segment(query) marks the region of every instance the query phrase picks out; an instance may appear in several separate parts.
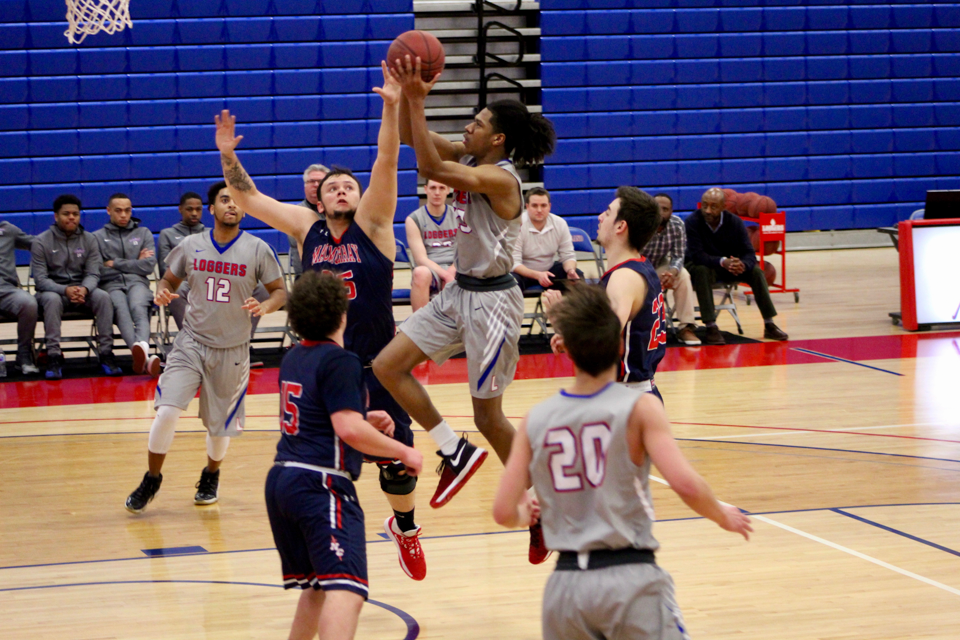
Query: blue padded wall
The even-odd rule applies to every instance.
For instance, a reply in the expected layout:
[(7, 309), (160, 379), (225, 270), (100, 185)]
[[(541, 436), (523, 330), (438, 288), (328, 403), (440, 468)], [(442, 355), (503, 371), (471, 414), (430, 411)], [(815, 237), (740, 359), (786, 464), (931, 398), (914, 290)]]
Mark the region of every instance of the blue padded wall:
[(922, 206), (927, 189), (960, 189), (960, 2), (837, 0), (541, 0), (543, 108), (558, 128), (558, 149), (545, 166), (544, 178), (557, 212), (569, 216), (603, 211), (620, 183), (671, 194), (679, 211), (693, 210), (706, 187), (720, 186), (770, 195), (787, 212), (788, 231), (874, 227), (893, 224)]
[[(383, 83), (379, 65), (392, 39), (415, 26), (410, 0), (131, 0), (132, 28), (113, 35), (96, 34), (77, 46), (67, 43), (64, 0), (3, 0), (0, 4), (0, 216), (35, 234), (52, 224), (51, 203), (60, 193), (74, 193), (84, 201), (84, 226), (92, 231), (106, 222), (106, 198), (117, 190), (131, 195), (136, 214), (155, 234), (178, 220), (177, 203), (181, 193), (190, 190), (205, 194), (209, 185), (222, 177), (214, 136), (213, 116), (225, 107), (238, 117), (238, 132), (244, 136), (238, 154), (260, 190), (283, 201), (298, 202), (303, 199), (302, 170), (311, 163), (351, 167), (366, 186), (375, 155), (382, 102), (370, 89)], [(400, 158), (398, 221), (418, 206), (414, 153), (404, 146)], [(243, 224), (286, 253), (287, 238), (248, 216)]]

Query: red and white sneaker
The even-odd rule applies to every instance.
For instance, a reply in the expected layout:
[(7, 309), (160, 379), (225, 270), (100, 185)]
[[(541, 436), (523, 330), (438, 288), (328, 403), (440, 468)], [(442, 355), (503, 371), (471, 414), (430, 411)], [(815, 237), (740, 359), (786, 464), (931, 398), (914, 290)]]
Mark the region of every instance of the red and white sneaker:
[(447, 456), (438, 450), (437, 454), (441, 456), (442, 460), (437, 470), (441, 477), (437, 488), (430, 502), (431, 507), (438, 508), (450, 501), (484, 462), (488, 454), (486, 450), (477, 447), (468, 442), (465, 437), (461, 437), (456, 449), (452, 455)]
[(400, 566), (406, 575), (415, 580), (419, 581), (425, 578), (427, 569), (424, 555), (418, 539), (422, 528), (418, 526), (415, 531), (407, 533), (401, 532), (395, 523), (395, 516), (390, 516), (384, 523), (385, 532), (394, 543), (397, 549)]
[(530, 542), (528, 554), (528, 559), (531, 564), (537, 565), (546, 561), (552, 553), (545, 545), (541, 523), (539, 521), (529, 527), (530, 537)]
[(143, 371), (154, 378), (158, 378), (161, 373), (161, 359), (157, 356), (153, 355), (148, 358)]

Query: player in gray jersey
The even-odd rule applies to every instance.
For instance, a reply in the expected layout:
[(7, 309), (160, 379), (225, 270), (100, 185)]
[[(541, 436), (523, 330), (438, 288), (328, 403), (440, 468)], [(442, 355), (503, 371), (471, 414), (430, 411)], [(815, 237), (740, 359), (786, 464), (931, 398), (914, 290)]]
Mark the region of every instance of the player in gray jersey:
[[(188, 236), (167, 255), (167, 270), (158, 284), (155, 303), (165, 306), (178, 297), (175, 292), (184, 280), (190, 285), (183, 329), (178, 335), (157, 386), (155, 399), (156, 417), (151, 427), (148, 444), (148, 469), (139, 487), (126, 499), (125, 508), (139, 514), (153, 498), (162, 483), (161, 469), (172, 442), (179, 417), (200, 389), (200, 416), (207, 431), (207, 465), (202, 471), (194, 501), (198, 505), (215, 503), (218, 499), (219, 467), (226, 453), (230, 438), (242, 434), (244, 418), (244, 399), (249, 379), (251, 315), (262, 316), (281, 308), (286, 300), (281, 268), (274, 252), (265, 242), (241, 230), (239, 224), (245, 214), (235, 205), (225, 182), (213, 184), (208, 193), (208, 204), (215, 220), (215, 227), (207, 233)], [(259, 302), (252, 294), (259, 281), (270, 294), (265, 301)]]
[[(620, 357), (620, 322), (604, 289), (585, 285), (572, 288), (550, 313), (553, 324), (576, 368), (574, 385), (534, 407), (519, 428), (494, 504), (494, 520), (507, 527), (524, 526), (539, 516), (547, 546), (560, 554), (556, 569), (547, 582), (543, 601), (542, 626), (544, 640), (603, 638), (610, 640), (671, 639), (688, 638), (669, 574), (656, 565), (654, 553), (658, 546), (651, 529), (655, 519), (649, 485), (651, 461), (689, 508), (749, 540), (750, 519), (733, 506), (719, 503), (705, 481), (688, 463), (672, 435), (661, 401), (652, 393), (615, 384)], [(527, 491), (532, 482), (538, 501)]]
[(451, 190), (447, 185), (428, 179), (425, 186), (427, 203), (409, 214), (405, 222), (407, 243), (415, 265), (411, 275), (411, 306), (414, 311), (426, 306), (432, 296), (438, 293), (455, 278), (456, 270), (454, 265), (457, 229), (459, 224), (451, 206), (446, 204), (447, 197)]
[(512, 276), (512, 247), (518, 235), (523, 204), (521, 181), (513, 164), (538, 163), (555, 148), (555, 136), (552, 124), (540, 114), (532, 114), (517, 101), (498, 101), (483, 108), (465, 129), (463, 142), (452, 142), (428, 130), (423, 101), (439, 77), (428, 83), (421, 79), (419, 59), (388, 62), (403, 91), (400, 109), (400, 140), (414, 147), (421, 176), (451, 186), (455, 191), (452, 207), (458, 222), (455, 281), (399, 327), (399, 333), (374, 361), (374, 373), (393, 396), (433, 437), (442, 459), (440, 482), (430, 506), (440, 507), (454, 496), (485, 459), (487, 452), (456, 436), (412, 374), (412, 368), (430, 358), (439, 365), (455, 354), (466, 350), (475, 424), (503, 462), (507, 459), (515, 430), (502, 410), (502, 392), (512, 381), (519, 357), (518, 340), (524, 308), (522, 294)]

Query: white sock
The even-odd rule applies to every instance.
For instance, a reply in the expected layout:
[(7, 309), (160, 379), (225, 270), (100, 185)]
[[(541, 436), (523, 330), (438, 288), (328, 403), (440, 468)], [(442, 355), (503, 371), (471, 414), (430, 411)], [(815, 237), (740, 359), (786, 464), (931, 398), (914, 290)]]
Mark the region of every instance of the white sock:
[(153, 453), (158, 454), (165, 454), (170, 450), (175, 433), (176, 424), (183, 410), (173, 406), (165, 405), (158, 408), (155, 419), (151, 426), (148, 443), (148, 450)]
[(455, 433), (445, 420), (441, 420), (441, 422), (428, 432), (434, 440), (443, 455), (452, 455), (455, 451), (460, 438)]

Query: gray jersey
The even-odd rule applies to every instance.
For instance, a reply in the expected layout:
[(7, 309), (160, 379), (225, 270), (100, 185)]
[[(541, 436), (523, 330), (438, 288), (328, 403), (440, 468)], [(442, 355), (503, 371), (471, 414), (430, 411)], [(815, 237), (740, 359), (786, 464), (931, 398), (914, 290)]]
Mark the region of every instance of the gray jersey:
[(429, 259), (442, 266), (447, 266), (454, 263), (458, 222), (451, 206), (445, 205), (444, 212), (439, 221), (432, 217), (425, 205), (408, 214), (420, 230), (422, 239)]
[(0, 289), (20, 289), (21, 286), (16, 266), (15, 249), (31, 250), (35, 237), (26, 233), (9, 222), (0, 220)]
[[(455, 260), (457, 273), (478, 278), (491, 278), (509, 274), (513, 267), (513, 248), (519, 234), (521, 223), (520, 215), (523, 209), (522, 200), (517, 212), (517, 217), (510, 221), (500, 218), (494, 211), (486, 195), (472, 192), (464, 192), (456, 190), (452, 205), (459, 226)], [(518, 193), (521, 189), (521, 181), (512, 162), (504, 160), (496, 164), (516, 178)], [(467, 155), (461, 158), (460, 163), (472, 167), (476, 166), (475, 157)]]
[(648, 456), (642, 466), (635, 465), (629, 456), (626, 436), (629, 416), (643, 392), (610, 382), (606, 388), (590, 396), (574, 396), (563, 391), (534, 407), (528, 415), (527, 428), (532, 449), (530, 473), (542, 510), (541, 520), (546, 544), (549, 549), (580, 552), (601, 549), (637, 548), (654, 550), (659, 546), (652, 534), (652, 525), (655, 519), (649, 485), (650, 460)]
[(224, 350), (250, 341), (251, 325), (250, 313), (241, 308), (245, 300), (251, 296), (258, 282), (269, 283), (282, 277), (281, 269), (274, 252), (264, 241), (243, 231), (228, 245), (222, 247), (213, 242), (213, 229), (206, 233), (189, 236), (169, 253), (167, 266), (175, 276), (186, 280), (190, 287), (184, 319), (184, 329), (189, 331), (199, 343)]

